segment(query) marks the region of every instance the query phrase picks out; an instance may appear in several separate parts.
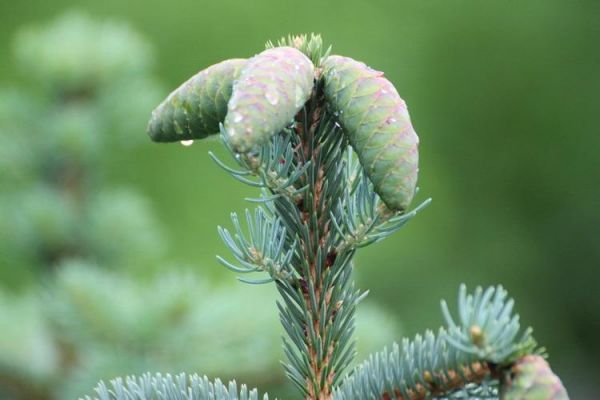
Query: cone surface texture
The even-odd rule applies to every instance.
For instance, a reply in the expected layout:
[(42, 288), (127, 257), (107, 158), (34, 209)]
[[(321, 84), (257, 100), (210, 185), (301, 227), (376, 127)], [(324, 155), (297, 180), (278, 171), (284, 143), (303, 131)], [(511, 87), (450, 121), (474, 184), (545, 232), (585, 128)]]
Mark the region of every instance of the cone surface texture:
[(265, 143), (270, 137), (289, 125), (295, 115), (303, 106), (310, 96), (314, 85), (314, 67), (311, 61), (299, 50), (289, 47), (279, 47), (266, 50), (249, 60), (241, 72), (233, 87), (233, 93), (228, 105), (228, 112), (224, 124), (227, 137), (233, 148), (239, 152), (247, 152), (257, 145)]
[(148, 128), (148, 132), (152, 140), (159, 142), (170, 142), (186, 140), (201, 139), (211, 135), (219, 133), (219, 124), (224, 121), (227, 111), (227, 104), (231, 96), (233, 82), (246, 60), (240, 59), (231, 59), (211, 66), (199, 72), (171, 93), (153, 112)]
[(325, 96), (343, 130), (347, 135), (377, 193), (389, 209), (396, 211), (405, 211), (415, 195), (418, 171), (418, 137), (412, 126), (406, 105), (390, 81), (383, 77), (383, 73), (372, 69), (362, 63), (347, 57), (337, 56), (329, 56), (322, 63)]
[(512, 380), (508, 383), (501, 400), (569, 400), (567, 393), (560, 380), (552, 371), (546, 360), (539, 356), (535, 355), (525, 356), (512, 367)]

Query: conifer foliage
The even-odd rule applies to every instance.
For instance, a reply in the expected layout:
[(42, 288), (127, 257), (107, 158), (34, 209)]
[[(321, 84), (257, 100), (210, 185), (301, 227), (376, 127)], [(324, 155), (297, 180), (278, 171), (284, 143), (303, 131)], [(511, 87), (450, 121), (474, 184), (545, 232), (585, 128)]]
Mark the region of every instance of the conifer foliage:
[[(351, 372), (347, 370), (355, 355), (353, 335), (356, 307), (366, 294), (357, 289), (352, 281), (353, 257), (358, 249), (389, 237), (417, 214), (428, 201), (410, 209), (416, 187), (418, 168), (418, 140), (403, 99), (383, 74), (349, 58), (331, 55), (317, 35), (283, 38), (240, 66), (239, 74), (228, 75), (220, 84), (219, 110), (227, 100), (227, 110), (218, 130), (236, 165), (231, 166), (213, 156), (216, 162), (237, 180), (261, 189), (261, 198), (249, 199), (258, 204), (254, 212), (248, 211), (242, 218), (232, 213), (232, 228), (219, 227), (219, 233), (233, 254), (218, 260), (252, 284), (273, 283), (281, 296), (277, 304), (284, 331), (285, 372), (305, 399), (494, 399), (555, 400), (568, 398), (557, 377), (550, 371), (529, 329), (522, 330), (512, 302), (502, 288), (477, 289), (471, 294), (461, 287), (456, 318), (442, 302), (446, 325), (435, 334), (430, 331), (373, 355)], [(164, 377), (148, 375), (97, 387), (98, 399), (211, 399), (256, 398), (256, 392), (195, 376)], [(196, 121), (215, 104), (210, 87), (199, 85), (177, 88), (154, 113), (148, 129), (153, 140), (164, 142), (204, 138), (208, 131)], [(199, 74), (210, 76), (220, 66), (216, 65)], [(231, 88), (230, 99), (221, 96)]]

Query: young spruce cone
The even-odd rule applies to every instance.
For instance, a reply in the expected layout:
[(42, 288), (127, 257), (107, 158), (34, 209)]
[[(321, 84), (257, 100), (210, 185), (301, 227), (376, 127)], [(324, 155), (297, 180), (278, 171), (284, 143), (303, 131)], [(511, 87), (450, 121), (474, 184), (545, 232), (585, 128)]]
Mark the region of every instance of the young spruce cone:
[(551, 370), (545, 359), (537, 355), (530, 355), (524, 357), (516, 363), (511, 369), (511, 376), (506, 381), (503, 386), (501, 400), (569, 400), (568, 395), (560, 380)]
[(283, 129), (292, 121), (294, 116), (303, 106), (310, 96), (314, 85), (314, 67), (311, 61), (300, 51), (291, 47), (278, 47), (266, 50), (249, 60), (242, 70), (233, 87), (233, 93), (228, 105), (229, 111), (226, 116), (224, 125), (228, 140), (234, 149), (239, 152), (247, 152), (257, 145), (265, 143), (270, 137)]
[[(295, 48), (285, 46), (268, 49), (248, 60), (236, 59), (228, 60), (207, 68), (190, 79), (173, 92), (154, 111), (147, 130), (154, 141), (169, 142), (204, 138), (219, 131), (219, 124), (223, 122), (226, 138), (236, 152), (246, 152), (264, 143), (291, 123), (313, 92), (315, 74), (314, 65), (307, 56)], [(325, 98), (357, 154), (376, 192), (389, 209), (395, 211), (406, 211), (415, 193), (418, 171), (418, 138), (412, 126), (405, 102), (401, 99), (393, 85), (378, 72), (355, 60), (340, 56), (329, 56), (321, 62)]]
[(231, 96), (233, 82), (246, 60), (240, 59), (231, 59), (211, 66), (199, 72), (171, 93), (153, 112), (148, 127), (148, 132), (152, 140), (158, 142), (170, 142), (186, 140), (201, 139), (213, 134), (219, 133), (219, 125), (224, 119), (227, 113), (227, 104)]
[(418, 170), (418, 138), (412, 126), (406, 105), (399, 95), (392, 83), (383, 77), (383, 73), (372, 69), (362, 63), (347, 57), (337, 56), (329, 56), (322, 62), (325, 95), (327, 100), (358, 156), (376, 192), (389, 209), (396, 211), (405, 211), (415, 195)]

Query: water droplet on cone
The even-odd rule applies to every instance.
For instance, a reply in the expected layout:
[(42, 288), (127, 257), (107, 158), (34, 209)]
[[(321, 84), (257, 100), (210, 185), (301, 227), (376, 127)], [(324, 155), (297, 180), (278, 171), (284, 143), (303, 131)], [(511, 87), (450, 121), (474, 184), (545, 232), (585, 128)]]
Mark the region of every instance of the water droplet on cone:
[(243, 119), (243, 115), (240, 113), (235, 113), (233, 117), (233, 119), (234, 123), (238, 123), (242, 121)]
[(265, 95), (265, 97), (267, 100), (271, 105), (275, 105), (278, 103), (279, 97), (276, 92), (266, 92)]

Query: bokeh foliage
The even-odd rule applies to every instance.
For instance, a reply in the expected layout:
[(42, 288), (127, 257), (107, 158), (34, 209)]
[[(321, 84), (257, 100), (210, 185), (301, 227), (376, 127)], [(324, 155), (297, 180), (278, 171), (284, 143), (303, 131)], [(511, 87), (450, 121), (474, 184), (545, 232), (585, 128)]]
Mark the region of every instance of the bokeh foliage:
[[(0, 146), (6, 154), (0, 169), (0, 183), (4, 188), (0, 204), (3, 214), (0, 246), (1, 276), (8, 284), (19, 285), (28, 279), (24, 276), (37, 277), (48, 272), (68, 258), (90, 258), (111, 266), (147, 267), (151, 260), (159, 261), (163, 248), (164, 238), (146, 200), (139, 194), (127, 188), (115, 188), (106, 181), (104, 170), (113, 162), (112, 153), (131, 151), (144, 140), (128, 133), (135, 127), (144, 123), (147, 111), (158, 96), (159, 86), (150, 72), (150, 45), (125, 24), (97, 23), (76, 13), (69, 13), (50, 26), (22, 28), (13, 40), (15, 65), (29, 79), (20, 87), (14, 86), (0, 92), (1, 135)], [(145, 93), (138, 99), (138, 92)]]
[[(157, 47), (159, 74), (171, 88), (205, 66), (234, 55), (250, 56), (261, 49), (255, 45), (291, 32), (319, 32), (342, 54), (351, 54), (386, 73), (409, 104), (415, 127), (421, 138), (421, 198), (432, 196), (435, 202), (402, 234), (359, 255), (359, 284), (372, 290), (370, 296), (387, 303), (405, 323), (410, 334), (438, 324), (436, 298), (451, 298), (459, 282), (466, 281), (470, 286), (503, 283), (517, 300), (522, 317), (536, 328), (536, 337), (549, 348), (553, 366), (575, 398), (595, 398), (600, 390), (590, 377), (599, 373), (595, 359), (600, 351), (595, 335), (600, 327), (600, 298), (598, 291), (600, 255), (597, 241), (600, 223), (597, 149), (600, 144), (596, 121), (600, 106), (596, 98), (600, 88), (599, 3), (595, 1), (532, 0), (524, 2), (439, 1), (306, 1), (299, 8), (288, 2), (226, 0), (218, 2), (107, 1), (4, 2), (0, 4), (0, 60), (9, 59), (11, 34), (21, 23), (46, 20), (72, 4), (103, 16), (119, 16), (132, 21)], [(128, 155), (113, 154), (108, 176), (111, 183), (133, 184), (151, 198), (172, 242), (170, 258), (206, 266), (205, 274), (222, 277), (214, 264), (214, 253), (225, 253), (213, 227), (225, 220), (230, 209), (243, 210), (244, 189), (227, 179), (205, 154), (208, 149), (219, 149), (218, 143), (191, 147), (184, 155), (177, 147), (142, 145)], [(4, 85), (20, 76), (8, 61), (0, 64)]]

